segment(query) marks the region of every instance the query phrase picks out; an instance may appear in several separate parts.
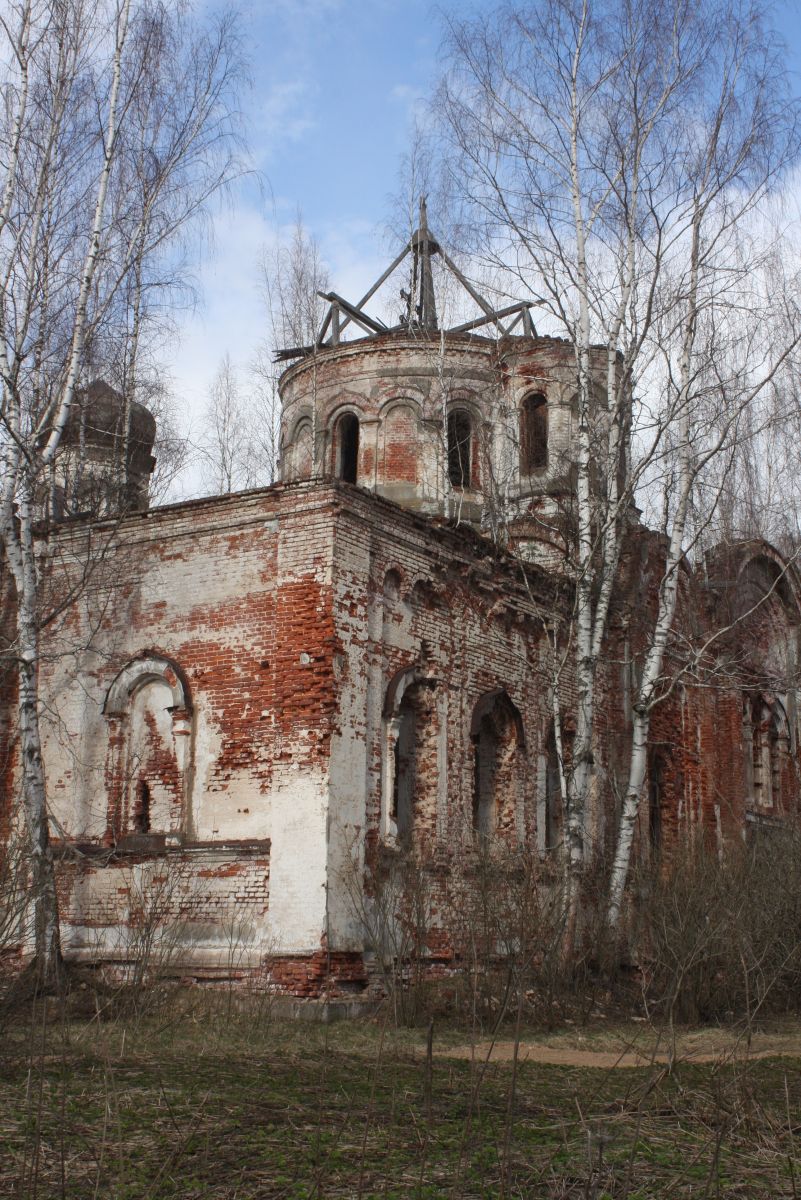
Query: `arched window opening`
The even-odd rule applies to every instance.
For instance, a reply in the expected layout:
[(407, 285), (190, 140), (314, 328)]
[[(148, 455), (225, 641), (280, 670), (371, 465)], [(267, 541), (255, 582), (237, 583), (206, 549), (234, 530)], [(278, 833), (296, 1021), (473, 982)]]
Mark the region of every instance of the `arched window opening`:
[(188, 813), (188, 784), (191, 779), (192, 731), (193, 723), (189, 694), (180, 667), (154, 654), (131, 661), (117, 676), (108, 691), (104, 707), (105, 715), (116, 723), (107, 766), (108, 776), (115, 781), (110, 796), (110, 824), (117, 836), (149, 834), (178, 834), (184, 831)]
[(359, 435), (359, 419), (354, 413), (344, 413), (338, 420), (336, 428), (336, 476), (347, 483), (356, 484), (358, 475)]
[(473, 825), (476, 836), (485, 839), (490, 838), (501, 828), (507, 833), (515, 831), (518, 813), (519, 787), (517, 753), (522, 741), (522, 723), (518, 711), (504, 691), (481, 697), (474, 712), (471, 733), (474, 745)]
[(388, 822), (384, 827), (384, 834), (408, 845), (413, 837), (436, 834), (437, 825), (438, 763), (438, 724), (434, 681), (419, 678), (413, 668), (395, 676), (388, 689), (384, 712), (386, 723), (386, 749), (385, 800)]
[(468, 488), (471, 484), (472, 458), (472, 426), (469, 413), (463, 409), (457, 409), (450, 412), (447, 419), (447, 439), (448, 473), (449, 481), (453, 487)]
[(744, 758), (744, 766), (746, 789), (747, 798), (754, 799), (754, 734), (752, 716), (752, 699), (746, 696), (743, 700), (742, 727)]
[(782, 777), (789, 746), (787, 718), (782, 704), (777, 700), (760, 695), (746, 698), (743, 709), (743, 737), (745, 752), (747, 789), (753, 804), (758, 808), (780, 807), (782, 799)]
[(777, 808), (781, 805), (783, 757), (781, 741), (777, 722), (772, 720), (769, 734), (769, 744), (771, 771), (771, 804)]
[(482, 837), (490, 837), (495, 831), (497, 823), (496, 798), (500, 748), (495, 727), (489, 716), (485, 716), (480, 723), (475, 745), (474, 776), (474, 807), (473, 820), (475, 832)]
[(400, 707), (394, 751), (394, 780), (391, 815), (396, 824), (398, 840), (408, 841), (412, 833), (415, 780), (417, 765), (416, 753), (417, 717), (414, 707), (406, 697)]
[(546, 468), (548, 464), (548, 412), (546, 399), (541, 393), (525, 397), (521, 406), (520, 423), (521, 470), (526, 473)]
[(132, 826), (135, 833), (145, 834), (150, 832), (150, 806), (151, 798), (150, 789), (145, 779), (140, 779), (137, 784)]
[(752, 700), (752, 737), (751, 748), (754, 803), (760, 807), (768, 807), (771, 803), (770, 791), (772, 780), (770, 726), (770, 712), (760, 696)]

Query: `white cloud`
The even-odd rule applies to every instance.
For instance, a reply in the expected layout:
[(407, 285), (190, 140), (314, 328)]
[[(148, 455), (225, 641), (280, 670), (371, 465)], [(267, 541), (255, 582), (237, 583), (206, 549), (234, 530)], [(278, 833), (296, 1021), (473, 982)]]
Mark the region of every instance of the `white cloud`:
[(228, 352), (236, 364), (248, 363), (263, 333), (264, 319), (258, 289), (258, 264), (261, 246), (271, 237), (268, 223), (255, 208), (241, 205), (233, 212), (220, 215), (215, 222), (213, 249), (204, 260), (198, 274), (201, 302), (197, 310), (183, 322), (179, 343), (175, 346), (170, 367), (174, 382), (174, 391), (184, 418), (193, 424), (198, 420), (206, 403), (209, 388), (223, 355)]
[[(259, 289), (259, 265), (263, 247), (288, 238), (295, 218), (288, 205), (279, 207), (287, 221), (279, 226), (253, 202), (242, 202), (231, 212), (220, 214), (214, 222), (214, 243), (197, 272), (201, 301), (197, 310), (183, 321), (179, 339), (165, 348), (165, 366), (170, 374), (182, 429), (197, 439), (210, 388), (223, 356), (228, 352), (235, 367), (246, 370), (266, 332), (266, 316)], [(319, 235), (323, 257), (328, 265), (333, 287), (347, 298), (358, 300), (386, 266), (390, 258), (381, 248), (373, 226), (362, 220), (334, 224)], [(200, 477), (190, 469), (182, 481), (182, 489), (190, 494), (200, 490)]]
[(273, 84), (254, 108), (251, 134), (266, 157), (282, 142), (295, 142), (316, 125), (316, 121), (311, 114), (316, 88), (305, 79), (296, 80)]
[(424, 92), (421, 88), (406, 84), (396, 84), (390, 90), (390, 98), (409, 104), (416, 103), (423, 98)]

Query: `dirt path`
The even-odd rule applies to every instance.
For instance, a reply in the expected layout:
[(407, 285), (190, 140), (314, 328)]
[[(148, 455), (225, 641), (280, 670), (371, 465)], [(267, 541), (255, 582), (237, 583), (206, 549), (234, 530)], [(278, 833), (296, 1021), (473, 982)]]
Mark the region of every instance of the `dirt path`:
[[(720, 1031), (683, 1034), (676, 1039), (675, 1055), (669, 1054), (664, 1040), (656, 1043), (652, 1035), (631, 1041), (620, 1040), (616, 1045), (599, 1048), (583, 1048), (560, 1039), (559, 1045), (525, 1041), (519, 1044), (518, 1061), (585, 1068), (641, 1068), (652, 1063), (667, 1064), (673, 1061), (706, 1063), (775, 1057), (801, 1057), (801, 1032), (775, 1035), (755, 1034), (749, 1046), (745, 1038), (721, 1035)], [(514, 1041), (485, 1042), (449, 1047), (435, 1052), (437, 1057), (469, 1060), (473, 1054), (478, 1061), (510, 1062), (514, 1055)]]

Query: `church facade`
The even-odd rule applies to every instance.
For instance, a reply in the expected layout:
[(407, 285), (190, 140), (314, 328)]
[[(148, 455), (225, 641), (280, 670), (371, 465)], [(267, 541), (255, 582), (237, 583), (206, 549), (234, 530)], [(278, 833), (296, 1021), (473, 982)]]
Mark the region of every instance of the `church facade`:
[[(265, 489), (107, 516), (64, 519), (47, 533), (50, 600), (75, 593), (44, 632), (40, 685), (51, 833), (57, 856), (64, 954), (70, 959), (125, 967), (144, 922), (172, 928), (175, 972), (204, 980), (260, 971), (286, 993), (304, 997), (359, 992), (369, 981), (369, 949), (353, 893), (371, 856), (416, 850), (446, 865), (492, 839), (523, 850), (551, 871), (561, 855), (562, 813), (552, 687), (554, 646), (571, 621), (573, 584), (565, 562), (564, 523), (571, 493), (576, 413), (575, 355), (570, 343), (536, 335), (527, 305), (512, 306), (443, 332), (437, 323), (430, 259), (442, 252), (422, 221), (410, 244), (418, 281), (407, 321), (389, 330), (335, 294), (317, 345), (290, 349), (281, 383), (281, 482)], [(798, 814), (797, 637), (801, 612), (796, 574), (769, 545), (734, 545), (683, 576), (678, 620), (698, 641), (705, 629), (733, 629), (715, 641), (704, 684), (686, 678), (655, 711), (636, 851), (639, 859), (668, 860), (692, 829), (722, 844)], [(629, 749), (631, 697), (660, 580), (659, 539), (632, 516), (598, 679), (597, 751), (585, 832), (587, 858), (609, 854)], [(13, 687), (6, 685), (3, 757), (7, 829), (20, 783), (14, 740)], [(575, 689), (567, 657), (560, 681), (561, 724), (569, 743)], [(605, 351), (591, 367), (604, 385)], [(505, 537), (498, 537), (500, 494), (504, 497)], [(339, 336), (350, 323), (364, 336), (348, 341)], [(147, 454), (138, 448), (136, 493)]]

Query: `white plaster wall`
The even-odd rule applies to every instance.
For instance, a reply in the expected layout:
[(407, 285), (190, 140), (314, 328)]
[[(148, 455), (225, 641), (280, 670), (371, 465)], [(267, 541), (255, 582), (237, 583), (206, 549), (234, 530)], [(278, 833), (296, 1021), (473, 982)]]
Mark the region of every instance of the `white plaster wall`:
[(268, 928), (274, 952), (312, 953), (320, 949), (321, 939), (326, 929), (326, 909), (328, 874), (328, 861), (326, 832), (328, 801), (325, 777), (289, 772), (290, 778), (273, 790), (269, 799), (271, 850), (271, 878)]
[[(53, 716), (44, 726), (44, 754), (54, 815), (68, 835), (100, 840), (108, 822), (107, 763), (110, 731), (115, 725), (102, 713), (107, 691), (121, 665), (149, 652), (173, 657), (188, 677), (193, 712), (188, 811), (183, 832), (189, 841), (270, 840), (270, 914), (256, 917), (258, 943), (285, 953), (318, 952), (326, 930), (328, 787), (327, 767), (318, 755), (319, 728), (301, 730), (285, 745), (275, 727), (278, 714), (242, 710), (242, 720), (263, 721), (265, 738), (259, 770), (233, 765), (229, 771), (215, 772), (227, 743), (223, 716), (212, 697), (208, 670), (198, 670), (191, 647), (211, 639), (221, 655), (230, 650), (229, 685), (236, 689), (237, 658), (250, 635), (241, 611), (243, 596), (257, 615), (260, 595), (267, 605), (283, 582), (307, 578), (322, 586), (330, 580), (332, 545), (314, 537), (331, 519), (310, 499), (307, 514), (289, 512), (287, 538), (281, 537), (274, 499), (266, 498), (220, 500), (167, 515), (152, 513), (145, 518), (132, 518), (113, 534), (120, 539), (116, 562), (109, 553), (109, 575), (99, 593), (87, 595), (69, 612), (64, 629), (51, 629), (48, 635), (70, 644), (69, 656), (52, 658), (42, 685), (46, 708)], [(75, 904), (95, 904), (95, 892), (114, 881), (114, 872), (96, 873), (76, 885)], [(76, 909), (68, 937), (86, 946), (95, 937)], [(249, 548), (248, 529), (264, 530), (263, 554)], [(171, 736), (166, 711), (157, 717), (163, 739)], [(252, 517), (260, 504), (268, 511), (263, 522)], [(225, 614), (210, 628), (209, 611)], [(97, 615), (107, 611), (109, 620), (99, 628)]]
[(353, 895), (361, 886), (363, 859), (363, 837), (366, 826), (366, 799), (368, 772), (368, 710), (375, 711), (369, 697), (369, 670), (362, 654), (370, 619), (367, 607), (365, 586), (369, 573), (369, 552), (367, 546), (337, 537), (334, 558), (337, 565), (334, 600), (341, 640), (345, 643), (345, 654), (338, 667), (338, 721), (331, 742), (328, 785), (329, 809), (327, 828), (328, 850), (328, 925), (329, 945), (335, 950), (358, 950), (362, 948), (363, 936)]
[(53, 819), (53, 831), (60, 836), (62, 830), (71, 836), (81, 839), (102, 836), (106, 826), (105, 780), (104, 771), (108, 732), (96, 695), (90, 687), (70, 679), (59, 697), (49, 696), (41, 726), (43, 754), (49, 782), (48, 801)]
[(182, 817), (180, 792), (177, 797), (163, 785), (157, 772), (151, 769), (154, 752), (173, 761), (175, 776), (183, 777), (183, 739), (174, 738), (172, 716), (169, 710), (173, 703), (172, 691), (167, 684), (159, 680), (150, 682), (138, 689), (132, 698), (128, 719), (128, 747), (126, 788), (128, 795), (128, 827), (131, 828), (137, 788), (140, 780), (146, 783), (150, 792), (150, 829), (154, 831), (180, 831)]

